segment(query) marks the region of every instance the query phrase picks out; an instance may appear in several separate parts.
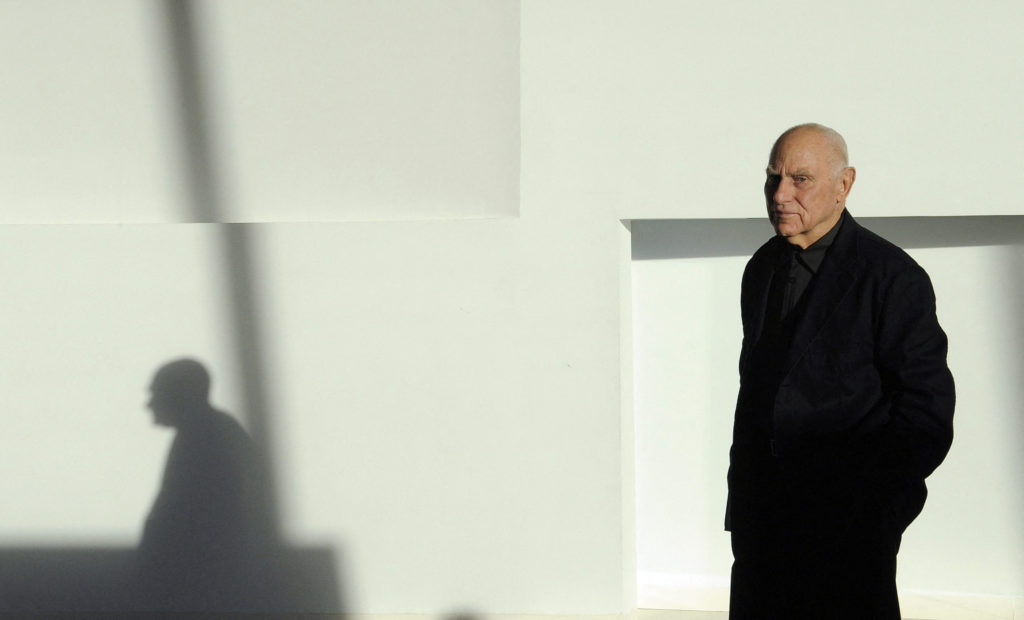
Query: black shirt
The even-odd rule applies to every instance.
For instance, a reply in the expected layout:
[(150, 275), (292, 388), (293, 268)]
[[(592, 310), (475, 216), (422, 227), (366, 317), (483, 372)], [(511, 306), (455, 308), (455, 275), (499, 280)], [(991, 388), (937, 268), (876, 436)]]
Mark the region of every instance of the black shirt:
[(828, 249), (833, 242), (842, 224), (844, 216), (820, 239), (806, 249), (802, 249), (797, 245), (786, 244), (790, 251), (788, 259), (789, 264), (782, 305), (782, 317), (787, 316), (800, 300), (810, 283), (813, 277), (819, 270)]

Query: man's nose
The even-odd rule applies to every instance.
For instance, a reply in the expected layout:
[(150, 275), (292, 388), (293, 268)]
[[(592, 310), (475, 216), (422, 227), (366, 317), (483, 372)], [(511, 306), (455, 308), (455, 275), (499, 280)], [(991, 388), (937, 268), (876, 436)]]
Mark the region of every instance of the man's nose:
[(792, 184), (784, 178), (783, 178), (775, 183), (772, 199), (775, 204), (782, 204), (789, 201), (792, 196)]

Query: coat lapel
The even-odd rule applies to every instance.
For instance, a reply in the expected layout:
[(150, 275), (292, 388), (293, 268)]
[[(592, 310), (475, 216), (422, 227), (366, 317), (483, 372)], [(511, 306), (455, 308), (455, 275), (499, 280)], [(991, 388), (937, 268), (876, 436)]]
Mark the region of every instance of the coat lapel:
[(842, 225), (820, 268), (807, 292), (808, 297), (803, 315), (796, 325), (791, 345), (784, 368), (787, 375), (803, 356), (809, 345), (818, 334), (846, 296), (861, 273), (863, 260), (859, 255), (856, 245), (857, 231), (860, 227), (848, 213), (845, 213)]
[(779, 276), (784, 266), (787, 255), (781, 238), (777, 237), (772, 240), (776, 243), (772, 248), (772, 252), (765, 261), (761, 262), (758, 267), (759, 271), (751, 280), (757, 288), (752, 292), (751, 298), (758, 304), (752, 315), (754, 322), (751, 342), (756, 342), (760, 339), (764, 326), (767, 310), (768, 297), (774, 278)]

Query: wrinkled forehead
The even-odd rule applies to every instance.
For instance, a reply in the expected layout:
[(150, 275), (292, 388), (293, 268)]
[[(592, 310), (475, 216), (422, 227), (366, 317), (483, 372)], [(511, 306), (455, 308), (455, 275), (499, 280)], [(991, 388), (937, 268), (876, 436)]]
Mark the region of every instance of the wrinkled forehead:
[(768, 169), (777, 172), (786, 170), (803, 169), (831, 169), (837, 165), (841, 157), (834, 146), (823, 133), (810, 129), (801, 129), (782, 135), (774, 144), (769, 156)]

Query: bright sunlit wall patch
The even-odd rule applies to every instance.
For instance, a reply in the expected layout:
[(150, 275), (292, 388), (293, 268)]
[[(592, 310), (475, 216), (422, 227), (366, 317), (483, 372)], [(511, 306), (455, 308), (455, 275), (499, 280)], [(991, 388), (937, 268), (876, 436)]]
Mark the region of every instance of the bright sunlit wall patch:
[(272, 0), (226, 2), (202, 4), (196, 16), (205, 21), (211, 57), (212, 119), (224, 146), (225, 180), (234, 197), (225, 214), (235, 220), (267, 221), (416, 219), (513, 216), (519, 212), (519, 2), (510, 0), (420, 0), (286, 3)]
[[(10, 61), (0, 72), (9, 94), (0, 98), (0, 116), (18, 121), (4, 124), (5, 148), (0, 151), (1, 223), (250, 221), (267, 222), (381, 220), (511, 217), (519, 212), (520, 108), (519, 66), (520, 8), (518, 0), (413, 0), (292, 3), (270, 0), (183, 3), (189, 18), (186, 41), (180, 15), (164, 3), (108, 2), (100, 13), (67, 2), (15, 0), (0, 7), (0, 49)], [(217, 206), (213, 216), (196, 216), (197, 193)], [(197, 188), (196, 166), (209, 186)]]

